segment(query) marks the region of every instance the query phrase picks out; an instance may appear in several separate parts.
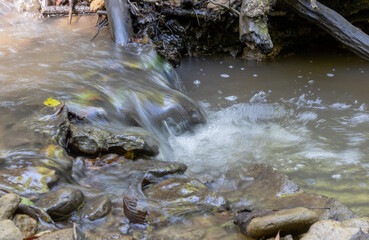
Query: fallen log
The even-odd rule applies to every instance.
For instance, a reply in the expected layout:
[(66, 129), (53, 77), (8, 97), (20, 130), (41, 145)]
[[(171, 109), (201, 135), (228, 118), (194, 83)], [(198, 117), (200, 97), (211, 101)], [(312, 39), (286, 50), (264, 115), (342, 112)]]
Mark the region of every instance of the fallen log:
[[(69, 15), (70, 10), (69, 6), (43, 6), (41, 10), (41, 12), (42, 14), (47, 16), (48, 15)], [(94, 14), (94, 12), (92, 12), (88, 6), (83, 6), (79, 5), (81, 6), (75, 6), (73, 9), (73, 13), (76, 14)]]
[(369, 36), (361, 30), (353, 25), (338, 13), (324, 5), (316, 1), (315, 0), (316, 8), (315, 10), (312, 6), (310, 0), (284, 0), (287, 4), (293, 8), (298, 14), (310, 21), (314, 23), (328, 33), (334, 38), (347, 47), (348, 49), (362, 58), (369, 61)]

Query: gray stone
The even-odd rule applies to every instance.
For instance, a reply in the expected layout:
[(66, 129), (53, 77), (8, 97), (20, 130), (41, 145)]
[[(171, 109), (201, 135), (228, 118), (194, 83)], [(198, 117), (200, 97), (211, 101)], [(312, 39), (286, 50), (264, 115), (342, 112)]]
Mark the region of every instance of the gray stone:
[(364, 217), (366, 218), (361, 218), (353, 219), (342, 222), (331, 220), (323, 220), (319, 221), (312, 225), (307, 233), (301, 240), (347, 240), (353, 238), (356, 234), (356, 236), (361, 233), (361, 235), (368, 234), (369, 224), (369, 217)]
[(35, 204), (37, 207), (44, 208), (51, 218), (55, 220), (66, 218), (82, 204), (84, 198), (83, 193), (79, 190), (68, 188), (62, 188), (54, 192), (50, 192), (43, 195), (41, 197)]
[(17, 214), (13, 219), (14, 224), (18, 227), (18, 229), (22, 232), (23, 238), (29, 238), (33, 236), (37, 233), (38, 229), (38, 224), (36, 220), (27, 215), (23, 214)]
[(81, 214), (83, 218), (86, 218), (92, 221), (103, 217), (109, 213), (111, 209), (112, 204), (111, 200), (107, 197), (103, 196), (100, 196), (93, 199), (92, 199), (85, 204), (82, 209), (82, 214)]
[(11, 220), (5, 219), (7, 220), (0, 220), (0, 240), (23, 240), (22, 234), (20, 231)]
[(2, 195), (4, 196), (0, 197), (0, 219), (8, 219), (12, 217), (18, 206), (21, 201), (21, 197), (20, 196), (16, 194), (10, 193), (11, 194)]

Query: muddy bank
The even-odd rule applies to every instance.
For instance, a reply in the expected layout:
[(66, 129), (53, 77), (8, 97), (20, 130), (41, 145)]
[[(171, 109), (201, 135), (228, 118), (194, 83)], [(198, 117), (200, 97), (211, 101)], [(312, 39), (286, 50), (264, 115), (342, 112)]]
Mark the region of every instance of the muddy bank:
[[(158, 52), (174, 65), (178, 66), (183, 56), (191, 56), (215, 54), (224, 54), (249, 60), (256, 60), (261, 61), (274, 59), (279, 56), (290, 54), (301, 49), (313, 48), (320, 49), (330, 48), (332, 50), (343, 47), (356, 52), (354, 44), (362, 51), (369, 39), (365, 34), (369, 30), (367, 21), (368, 5), (367, 1), (363, 0), (354, 3), (343, 1), (336, 1), (322, 0), (318, 8), (309, 1), (269, 1), (240, 0), (224, 1), (220, 0), (214, 1), (181, 0), (161, 1), (146, 1), (130, 1), (127, 6), (131, 15), (134, 34), (131, 41), (144, 44), (153, 44)], [(83, 14), (90, 13), (105, 9), (104, 1), (96, 0), (92, 1), (77, 1), (70, 8), (69, 1), (48, 1), (45, 6), (34, 4), (40, 8), (44, 15), (54, 15)], [(350, 32), (345, 41), (341, 42), (342, 35), (331, 34), (324, 26), (327, 22), (332, 25), (327, 28), (351, 28), (346, 24), (353, 24), (353, 32), (358, 27), (362, 30), (364, 39), (350, 40), (355, 34)], [(326, 17), (332, 9), (349, 21), (329, 23), (330, 19)], [(305, 3), (312, 13), (316, 12), (318, 16), (322, 14), (323, 18), (319, 19), (313, 24), (315, 17), (304, 16), (304, 12), (299, 10)], [(366, 48), (363, 53), (364, 58), (368, 58), (368, 52)], [(101, 21), (101, 26), (107, 26), (107, 21)], [(105, 16), (106, 12), (100, 11), (99, 13)], [(359, 44), (360, 40), (365, 42)]]

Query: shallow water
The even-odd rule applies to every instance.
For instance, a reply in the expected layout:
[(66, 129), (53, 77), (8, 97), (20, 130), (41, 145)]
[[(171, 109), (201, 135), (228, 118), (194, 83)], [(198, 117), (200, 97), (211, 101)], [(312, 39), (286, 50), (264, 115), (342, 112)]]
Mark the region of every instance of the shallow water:
[(190, 166), (187, 172), (201, 178), (221, 177), (225, 169), (240, 166), (246, 163), (266, 163), (289, 176), (306, 191), (315, 192), (338, 199), (361, 215), (368, 215), (369, 185), (369, 112), (367, 108), (369, 101), (369, 64), (351, 55), (328, 53), (289, 57), (274, 63), (248, 63), (232, 59), (206, 58), (186, 59), (178, 70), (190, 97), (201, 102), (207, 110), (209, 120), (207, 125), (199, 128), (194, 134), (188, 134), (173, 139), (172, 143), (176, 156)]
[[(200, 102), (206, 111), (208, 124), (197, 127), (194, 132), (168, 138), (171, 150), (162, 145), (162, 160), (174, 160), (188, 164), (187, 176), (196, 177), (206, 182), (217, 178), (215, 184), (222, 185), (227, 173), (248, 163), (267, 163), (289, 176), (306, 191), (318, 193), (337, 198), (361, 215), (369, 215), (368, 199), (369, 169), (368, 147), (369, 113), (368, 109), (369, 64), (351, 55), (329, 53), (284, 58), (276, 63), (257, 63), (240, 61), (232, 58), (199, 58), (185, 59), (177, 71), (181, 78), (187, 95)], [(118, 103), (125, 97), (130, 97), (114, 78), (111, 72), (119, 75), (131, 92), (145, 89), (154, 92), (167, 84), (161, 70), (151, 66), (154, 58), (137, 46), (127, 49), (121, 49), (113, 44), (105, 28), (94, 42), (89, 41), (95, 33), (95, 17), (74, 18), (72, 26), (67, 24), (67, 19), (41, 19), (29, 15), (12, 13), (0, 13), (0, 154), (1, 166), (8, 169), (19, 168), (35, 164), (45, 157), (43, 153), (50, 143), (50, 136), (55, 134), (55, 129), (45, 127), (43, 102), (50, 97), (65, 101), (78, 112), (97, 114), (93, 121), (106, 123), (98, 117), (104, 113), (116, 127), (124, 126), (122, 110), (126, 108)], [(108, 173), (93, 169), (78, 183), (87, 188), (93, 185), (97, 192), (105, 194), (122, 194), (122, 181), (129, 185), (129, 176), (113, 169)], [(151, 127), (150, 119), (142, 115), (140, 124), (157, 135), (157, 130)], [(83, 102), (88, 95), (92, 101)], [(121, 198), (117, 199), (113, 203), (120, 204)]]

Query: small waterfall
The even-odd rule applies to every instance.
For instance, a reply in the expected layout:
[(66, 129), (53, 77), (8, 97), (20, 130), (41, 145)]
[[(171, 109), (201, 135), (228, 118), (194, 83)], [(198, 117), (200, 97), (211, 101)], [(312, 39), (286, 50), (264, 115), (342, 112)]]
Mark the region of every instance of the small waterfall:
[(120, 45), (126, 45), (130, 40), (133, 34), (133, 32), (130, 15), (128, 8), (128, 3), (124, 0), (105, 0), (105, 4), (108, 16), (109, 22), (109, 26), (113, 41)]

